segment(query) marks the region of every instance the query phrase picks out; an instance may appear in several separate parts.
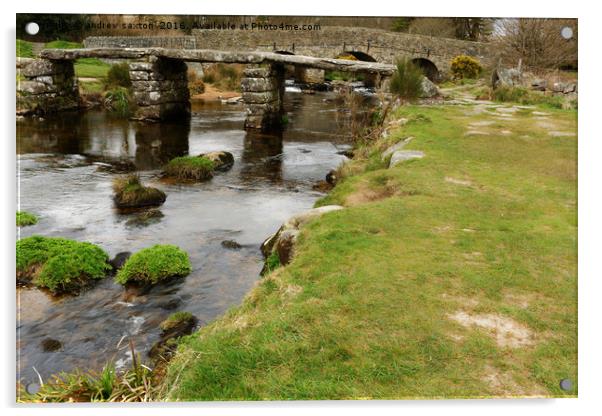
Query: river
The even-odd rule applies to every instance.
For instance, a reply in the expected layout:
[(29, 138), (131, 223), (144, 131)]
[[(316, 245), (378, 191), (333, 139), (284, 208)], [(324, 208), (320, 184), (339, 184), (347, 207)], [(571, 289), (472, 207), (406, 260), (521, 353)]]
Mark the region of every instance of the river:
[[(17, 121), (17, 142), (20, 209), (39, 215), (38, 224), (20, 229), (20, 238), (32, 235), (57, 236), (98, 244), (112, 257), (122, 251), (134, 252), (155, 244), (175, 244), (189, 253), (193, 271), (187, 278), (154, 287), (149, 293), (130, 297), (123, 288), (108, 277), (78, 296), (55, 297), (35, 288), (17, 288), (17, 378), (26, 384), (38, 380), (37, 371), (45, 381), (53, 374), (78, 368), (100, 370), (107, 361), (113, 361), (119, 369), (131, 364), (127, 339), (132, 338), (137, 351), (143, 358), (160, 335), (158, 324), (174, 311), (189, 311), (199, 319), (199, 326), (204, 325), (239, 303), (258, 279), (263, 262), (259, 247), (262, 241), (290, 216), (310, 208), (321, 195), (311, 187), (345, 159), (339, 152), (350, 147), (345, 120), (350, 116), (336, 104), (334, 93), (301, 94), (286, 93), (285, 100), (288, 122), (282, 134), (264, 135), (248, 133), (243, 130), (245, 111), (243, 105), (232, 105), (193, 103), (191, 121), (184, 124), (146, 124), (125, 120), (99, 110), (40, 119), (21, 119)], [(117, 160), (133, 162), (143, 181), (167, 192), (167, 201), (147, 219), (139, 213), (122, 214), (113, 207), (111, 181), (120, 174), (104, 168)], [(211, 181), (185, 185), (167, 184), (159, 180), (162, 164), (172, 157), (224, 149), (234, 154), (235, 163), (231, 171), (216, 174)], [(62, 346), (54, 352), (45, 352), (41, 343), (46, 339), (58, 340)], [(222, 247), (223, 240), (233, 240), (241, 245), (240, 250)]]

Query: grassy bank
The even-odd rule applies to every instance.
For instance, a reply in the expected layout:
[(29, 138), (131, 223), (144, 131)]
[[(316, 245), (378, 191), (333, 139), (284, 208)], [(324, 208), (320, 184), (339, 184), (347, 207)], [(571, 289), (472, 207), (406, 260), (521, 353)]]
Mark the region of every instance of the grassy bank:
[[(356, 158), (342, 170), (346, 178), (317, 205), (342, 204), (348, 208), (327, 214), (302, 229), (296, 257), (291, 264), (263, 277), (241, 306), (186, 339), (169, 367), (162, 387), (165, 400), (341, 399), (364, 398), (382, 399), (505, 396), (575, 396), (578, 389), (566, 392), (558, 387), (564, 377), (577, 381), (576, 198), (576, 111), (516, 108), (506, 111), (470, 106), (404, 107), (395, 111), (394, 118), (410, 120), (404, 126), (393, 128), (387, 138), (359, 147)], [(407, 136), (415, 137), (406, 148), (425, 151), (426, 156), (389, 169), (379, 155), (388, 145)]]

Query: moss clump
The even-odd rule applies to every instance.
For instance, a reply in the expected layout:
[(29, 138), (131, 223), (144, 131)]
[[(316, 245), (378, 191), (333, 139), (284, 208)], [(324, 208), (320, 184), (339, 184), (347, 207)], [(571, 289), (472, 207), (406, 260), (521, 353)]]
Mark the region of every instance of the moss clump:
[(23, 226), (33, 225), (37, 223), (38, 221), (38, 217), (33, 214), (23, 211), (17, 211), (16, 216), (16, 225), (20, 227)]
[(187, 276), (191, 271), (191, 266), (187, 253), (176, 246), (170, 245), (155, 245), (155, 246), (144, 249), (131, 256), (117, 274), (115, 278), (116, 282), (122, 284), (130, 283), (149, 284), (155, 284), (173, 277)]
[(17, 281), (21, 283), (32, 283), (39, 287), (47, 288), (54, 293), (63, 293), (76, 292), (88, 285), (94, 280), (102, 279), (110, 268), (108, 264), (108, 255), (98, 246), (85, 242), (79, 242), (62, 238), (32, 236), (18, 241), (16, 245), (16, 259)]
[(212, 177), (212, 172), (214, 169), (214, 163), (206, 157), (200, 156), (184, 156), (182, 157), (177, 157), (171, 160), (164, 168), (166, 176), (184, 180), (204, 180)]
[(160, 324), (160, 329), (165, 333), (169, 332), (173, 330), (177, 327), (184, 326), (189, 326), (192, 322), (193, 326), (195, 321), (196, 323), (196, 318), (189, 312), (180, 311), (172, 314)]
[(127, 176), (115, 179), (113, 183), (114, 201), (117, 207), (122, 208), (133, 208), (151, 206), (157, 206), (163, 204), (166, 199), (166, 194), (157, 188), (143, 186), (138, 175), (133, 174)]

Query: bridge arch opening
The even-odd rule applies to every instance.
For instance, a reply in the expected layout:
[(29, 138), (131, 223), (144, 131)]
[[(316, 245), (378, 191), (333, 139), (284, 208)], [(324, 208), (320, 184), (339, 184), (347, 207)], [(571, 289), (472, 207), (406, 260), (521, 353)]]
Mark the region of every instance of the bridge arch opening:
[(373, 57), (366, 53), (359, 51), (344, 51), (335, 58), (338, 59), (350, 59), (367, 62), (377, 62), (377, 60)]
[(425, 58), (416, 58), (412, 60), (412, 64), (413, 63), (421, 69), (423, 73), (429, 80), (433, 82), (437, 82), (441, 79), (441, 75), (439, 70), (435, 64), (431, 61)]

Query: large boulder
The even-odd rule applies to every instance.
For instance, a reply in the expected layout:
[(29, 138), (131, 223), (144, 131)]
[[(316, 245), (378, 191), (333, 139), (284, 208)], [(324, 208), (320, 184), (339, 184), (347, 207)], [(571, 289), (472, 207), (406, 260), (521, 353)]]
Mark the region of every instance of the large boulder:
[(500, 86), (509, 87), (517, 86), (521, 85), (522, 79), (522, 74), (520, 70), (516, 68), (498, 68), (493, 71), (492, 76), (492, 86), (494, 89), (500, 87)]
[(440, 93), (438, 87), (431, 81), (426, 77), (423, 77), (422, 82), (422, 92), (420, 96), (420, 98), (430, 98), (438, 96)]
[(413, 137), (408, 137), (402, 140), (401, 140), (394, 144), (389, 147), (382, 153), (381, 158), (384, 161), (394, 153), (401, 150), (412, 140), (413, 140)]
[(405, 161), (415, 159), (419, 159), (424, 157), (424, 153), (422, 151), (412, 150), (401, 150), (393, 153), (390, 160), (389, 165), (389, 169)]

